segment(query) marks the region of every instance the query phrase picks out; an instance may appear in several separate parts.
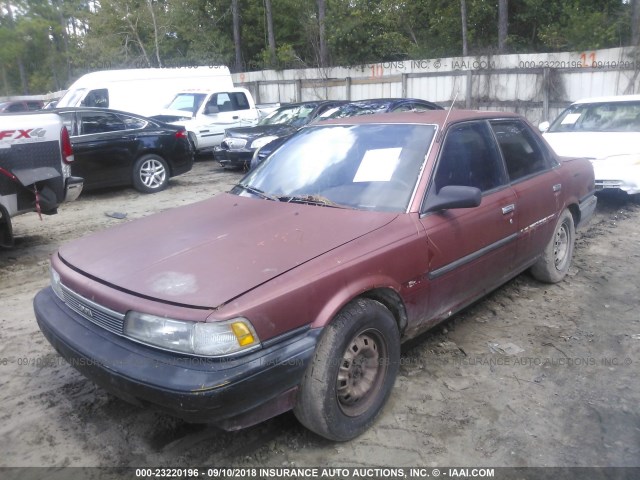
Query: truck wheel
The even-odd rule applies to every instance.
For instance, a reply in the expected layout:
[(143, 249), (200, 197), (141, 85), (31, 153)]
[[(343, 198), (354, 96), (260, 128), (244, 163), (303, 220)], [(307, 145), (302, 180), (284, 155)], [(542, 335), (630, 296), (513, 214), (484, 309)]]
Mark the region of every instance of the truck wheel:
[(537, 280), (548, 283), (556, 283), (561, 281), (567, 273), (571, 264), (575, 240), (575, 230), (573, 217), (569, 211), (565, 209), (562, 213), (559, 218), (553, 235), (546, 247), (542, 256), (532, 267), (531, 271), (533, 275)]
[(345, 441), (355, 438), (369, 428), (388, 399), (398, 371), (400, 354), (400, 336), (396, 322), (390, 311), (377, 301), (366, 299), (357, 299), (346, 306), (325, 329), (300, 385), (294, 412), (301, 423), (319, 435), (334, 441)]
[(4, 247), (8, 248), (13, 247), (14, 243), (14, 239), (13, 235), (12, 228), (11, 218), (9, 214), (4, 208), (0, 206), (0, 247)]
[(168, 185), (169, 173), (168, 166), (164, 159), (154, 154), (149, 154), (141, 157), (135, 162), (133, 169), (133, 184), (136, 189), (143, 193), (152, 193), (163, 190)]

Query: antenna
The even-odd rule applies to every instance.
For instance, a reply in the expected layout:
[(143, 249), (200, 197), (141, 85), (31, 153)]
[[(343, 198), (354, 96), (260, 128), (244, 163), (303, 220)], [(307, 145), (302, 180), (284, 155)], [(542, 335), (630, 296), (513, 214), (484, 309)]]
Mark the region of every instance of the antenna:
[(459, 90), (458, 90), (455, 95), (453, 100), (450, 106), (444, 121), (443, 127), (445, 126), (448, 120), (450, 114), (455, 104), (456, 99), (459, 94)]
[(442, 128), (438, 135), (438, 137), (436, 141), (439, 143), (441, 140), (442, 135), (445, 129), (448, 119), (453, 108), (458, 95), (459, 95), (459, 89), (455, 94), (454, 98), (450, 106), (444, 121), (442, 125)]

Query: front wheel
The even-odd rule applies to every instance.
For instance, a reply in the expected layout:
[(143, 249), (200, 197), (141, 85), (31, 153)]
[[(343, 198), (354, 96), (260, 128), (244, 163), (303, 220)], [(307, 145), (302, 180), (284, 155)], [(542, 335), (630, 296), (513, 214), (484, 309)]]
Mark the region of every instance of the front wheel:
[(135, 162), (133, 169), (133, 183), (135, 188), (142, 193), (153, 193), (163, 190), (167, 186), (169, 178), (169, 171), (168, 166), (165, 160), (157, 155), (153, 154), (149, 154), (141, 157)]
[(540, 281), (548, 283), (556, 283), (561, 281), (567, 273), (571, 264), (575, 240), (575, 230), (573, 217), (569, 210), (564, 210), (559, 218), (553, 235), (546, 247), (542, 256), (532, 267), (531, 271), (534, 277)]
[(314, 432), (330, 440), (345, 441), (355, 438), (369, 428), (388, 399), (397, 375), (400, 356), (400, 336), (396, 322), (390, 311), (376, 300), (358, 299), (347, 305), (325, 329), (312, 360), (306, 371), (301, 383), (294, 412), (301, 423)]

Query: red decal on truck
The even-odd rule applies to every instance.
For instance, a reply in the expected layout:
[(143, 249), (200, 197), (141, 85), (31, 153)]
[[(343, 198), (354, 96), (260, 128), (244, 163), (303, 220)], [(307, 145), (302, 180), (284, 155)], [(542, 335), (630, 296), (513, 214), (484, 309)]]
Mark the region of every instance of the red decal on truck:
[(32, 130), (33, 129), (29, 129), (25, 130), (18, 130), (18, 134), (15, 138), (15, 139), (26, 138), (31, 138), (29, 134)]
[(12, 137), (15, 132), (15, 130), (2, 130), (4, 131), (0, 131), (0, 140), (5, 138)]

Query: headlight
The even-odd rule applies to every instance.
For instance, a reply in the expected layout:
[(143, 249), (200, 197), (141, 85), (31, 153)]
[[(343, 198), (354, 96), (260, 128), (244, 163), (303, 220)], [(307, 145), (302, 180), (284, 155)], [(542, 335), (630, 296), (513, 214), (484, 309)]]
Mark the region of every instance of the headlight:
[(61, 286), (61, 282), (59, 274), (55, 271), (51, 265), (50, 266), (50, 272), (51, 286), (55, 294), (62, 300), (64, 300)]
[(277, 136), (265, 136), (267, 137), (262, 137), (257, 139), (251, 143), (251, 148), (256, 149), (258, 149), (274, 140), (278, 138)]
[(239, 150), (245, 148), (247, 141), (246, 139), (240, 138), (230, 137), (226, 137), (222, 139), (222, 144), (226, 145), (229, 150)]
[(131, 338), (150, 345), (173, 351), (196, 355), (209, 356), (223, 356), (254, 348), (259, 345), (259, 339), (249, 320), (241, 317), (226, 321), (205, 323), (176, 320), (138, 312), (131, 311), (126, 314), (124, 322), (124, 334)]

